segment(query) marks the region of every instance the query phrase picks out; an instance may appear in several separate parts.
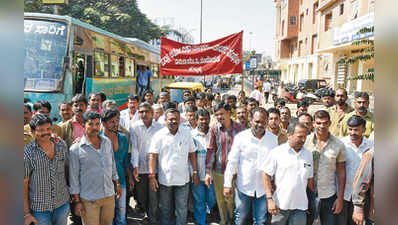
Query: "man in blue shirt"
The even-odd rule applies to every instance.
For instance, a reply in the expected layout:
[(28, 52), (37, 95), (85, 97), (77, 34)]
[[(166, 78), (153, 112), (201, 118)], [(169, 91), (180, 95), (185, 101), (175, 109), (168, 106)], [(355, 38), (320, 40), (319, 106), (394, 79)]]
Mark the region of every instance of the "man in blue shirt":
[(118, 179), (112, 143), (109, 138), (99, 135), (100, 129), (100, 114), (94, 111), (88, 111), (83, 114), (83, 122), (84, 134), (80, 141), (72, 145), (70, 149), (69, 173), (70, 183), (70, 193), (72, 196), (72, 202), (76, 204), (74, 210), (76, 215), (82, 217), (83, 224), (89, 224), (110, 225), (114, 217), (115, 200), (114, 195), (119, 199), (122, 193)]
[(116, 167), (117, 172), (119, 179), (120, 187), (122, 191), (121, 197), (115, 200), (115, 216), (113, 224), (120, 225), (126, 225), (127, 221), (126, 220), (126, 175), (128, 175), (129, 187), (132, 188), (134, 187), (134, 183), (132, 175), (129, 170), (128, 145), (128, 141), (126, 135), (118, 131), (118, 127), (120, 118), (120, 112), (115, 108), (105, 109), (101, 116), (101, 119), (104, 130), (101, 134), (105, 136), (111, 140), (113, 148)]
[(149, 67), (140, 67), (140, 68), (137, 75), (137, 95), (139, 95), (141, 97), (146, 90), (150, 89), (150, 77), (152, 76), (152, 72), (149, 69)]

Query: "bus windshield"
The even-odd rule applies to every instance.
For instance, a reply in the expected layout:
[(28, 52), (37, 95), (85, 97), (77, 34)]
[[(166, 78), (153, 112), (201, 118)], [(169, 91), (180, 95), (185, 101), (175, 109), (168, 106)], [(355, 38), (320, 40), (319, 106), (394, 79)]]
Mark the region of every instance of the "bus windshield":
[(66, 55), (67, 43), (67, 24), (63, 22), (49, 21), (45, 20), (25, 19), (24, 22), (24, 90), (35, 91), (55, 91), (61, 89), (63, 59)]

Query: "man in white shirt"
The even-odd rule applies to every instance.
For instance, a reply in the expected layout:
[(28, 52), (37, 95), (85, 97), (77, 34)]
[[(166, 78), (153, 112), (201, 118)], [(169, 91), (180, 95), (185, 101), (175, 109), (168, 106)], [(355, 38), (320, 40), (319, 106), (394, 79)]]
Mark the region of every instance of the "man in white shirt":
[(263, 104), (263, 96), (261, 92), (259, 91), (263, 88), (260, 86), (256, 86), (254, 90), (251, 92), (250, 97), (254, 98), (258, 101), (260, 106)]
[(265, 103), (268, 104), (269, 92), (270, 94), (272, 86), (269, 80), (266, 80), (263, 84), (263, 89), (264, 93)]
[[(263, 179), (266, 195), (268, 202), (268, 212), (272, 214), (271, 225), (306, 225), (306, 211), (308, 207), (308, 201), (306, 193), (307, 186), (313, 191), (313, 160), (312, 153), (307, 150), (303, 147), (308, 131), (307, 127), (303, 124), (297, 123), (291, 123), (288, 128), (288, 142), (279, 146), (272, 150), (268, 158), (262, 166), (263, 174)], [(274, 177), (276, 189), (272, 196), (271, 177)]]
[(139, 116), (137, 110), (139, 103), (140, 103), (139, 96), (135, 95), (129, 95), (128, 98), (127, 106), (128, 108), (121, 111), (120, 114), (120, 125), (123, 126), (128, 131), (131, 125), (131, 124), (138, 120), (139, 120)]
[[(134, 175), (136, 182), (136, 193), (137, 191), (136, 200), (143, 213), (146, 213), (150, 224), (158, 224), (159, 220), (158, 199), (158, 194), (150, 189), (148, 176), (149, 172), (148, 161), (149, 163), (149, 146), (153, 139), (156, 132), (163, 128), (161, 124), (153, 120), (153, 110), (150, 104), (146, 102), (139, 104), (138, 113), (141, 119), (134, 122), (130, 128), (130, 134), (134, 140), (132, 148), (133, 149), (133, 153), (131, 157), (131, 163), (134, 169)], [(153, 173), (157, 173), (156, 169)]]
[(344, 144), (346, 148), (346, 183), (344, 193), (344, 206), (342, 211), (337, 217), (337, 224), (342, 225), (355, 225), (355, 223), (352, 219), (352, 216), (354, 208), (352, 200), (353, 184), (356, 172), (361, 162), (362, 154), (367, 150), (374, 146), (374, 143), (363, 136), (363, 135), (366, 130), (366, 120), (359, 116), (355, 115), (349, 118), (347, 122), (349, 135), (341, 139)]
[(277, 137), (273, 134), (266, 130), (267, 125), (268, 113), (264, 108), (258, 107), (252, 111), (251, 129), (244, 130), (238, 134), (234, 139), (230, 153), (228, 155), (228, 161), (225, 173), (224, 184), (224, 194), (226, 198), (230, 198), (232, 194), (232, 179), (237, 170), (237, 189), (235, 197), (235, 205), (236, 209), (235, 222), (236, 225), (244, 225), (252, 207), (253, 213), (253, 218), (254, 224), (265, 224), (267, 217), (266, 211), (267, 209), (267, 201), (261, 179), (262, 174), (259, 165), (265, 161), (270, 151), (278, 145)]
[[(169, 225), (173, 224), (180, 225), (186, 225), (187, 221), (187, 217), (189, 182), (189, 160), (193, 169), (193, 174), (192, 178), (194, 185), (199, 185), (199, 179), (194, 142), (191, 133), (186, 129), (179, 125), (180, 121), (180, 112), (174, 108), (169, 108), (165, 113), (166, 126), (157, 132), (154, 136), (149, 149), (149, 176), (151, 189), (156, 192), (159, 191), (159, 204), (161, 223), (163, 225)], [(159, 184), (155, 175), (155, 168), (158, 168), (158, 174)]]

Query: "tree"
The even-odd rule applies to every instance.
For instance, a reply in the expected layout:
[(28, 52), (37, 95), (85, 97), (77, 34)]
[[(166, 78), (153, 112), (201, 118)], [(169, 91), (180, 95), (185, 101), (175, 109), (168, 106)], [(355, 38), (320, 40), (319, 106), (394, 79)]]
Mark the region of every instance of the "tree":
[[(59, 12), (62, 15), (68, 15), (77, 19), (113, 33), (126, 37), (134, 37), (146, 41), (159, 38), (161, 34), (160, 28), (149, 20), (139, 9), (136, 0), (124, 0), (120, 1), (108, 0), (103, 0), (99, 1), (95, 0), (69, 0), (69, 4), (60, 7)], [(25, 0), (24, 8), (26, 12), (34, 12), (51, 13), (52, 11), (51, 7), (46, 6), (41, 3), (41, 0)]]
[[(363, 38), (365, 39), (357, 40), (352, 42), (352, 45), (355, 46), (359, 47), (359, 49), (353, 50), (350, 52), (352, 53), (351, 57), (347, 58), (340, 59), (337, 63), (340, 64), (353, 64), (357, 62), (358, 60), (363, 62), (370, 61), (371, 61), (372, 65), (364, 74), (358, 74), (350, 77), (347, 79), (356, 80), (370, 80), (374, 81), (374, 40), (370, 40), (369, 38)], [(370, 27), (366, 27), (361, 29), (357, 34), (359, 35), (369, 33), (373, 33), (374, 31), (374, 26)]]

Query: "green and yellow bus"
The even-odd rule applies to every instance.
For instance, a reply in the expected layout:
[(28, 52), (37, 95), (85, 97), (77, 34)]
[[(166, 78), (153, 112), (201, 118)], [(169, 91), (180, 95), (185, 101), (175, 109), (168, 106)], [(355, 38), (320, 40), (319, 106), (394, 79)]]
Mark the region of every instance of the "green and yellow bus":
[(116, 101), (119, 109), (125, 108), (127, 96), (132, 93), (136, 93), (136, 75), (139, 67), (149, 67), (153, 74), (151, 81), (151, 87), (155, 95), (165, 86), (173, 81), (173, 77), (159, 77), (160, 50), (139, 39), (122, 37), (68, 16), (64, 16), (36, 13), (24, 13), (24, 97), (33, 103), (39, 100), (48, 100), (53, 107), (52, 114), (53, 118), (59, 119), (58, 110), (58, 104), (63, 101), (69, 101), (75, 94), (80, 93), (87, 95), (92, 92), (104, 92), (108, 98)]

